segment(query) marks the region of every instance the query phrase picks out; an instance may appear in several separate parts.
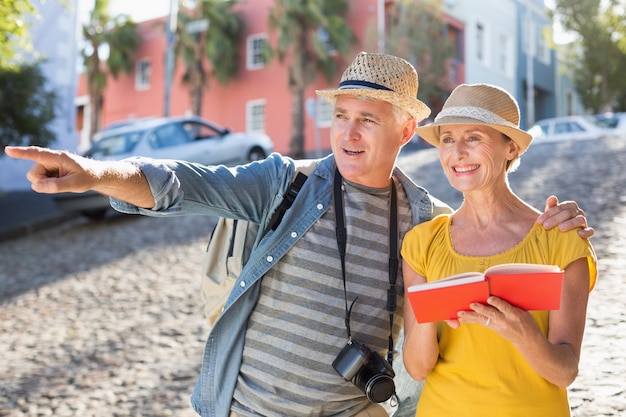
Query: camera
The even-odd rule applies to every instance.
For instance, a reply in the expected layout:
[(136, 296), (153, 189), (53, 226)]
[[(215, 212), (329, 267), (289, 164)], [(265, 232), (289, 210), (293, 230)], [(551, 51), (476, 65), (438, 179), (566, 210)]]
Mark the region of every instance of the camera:
[(383, 402), (389, 399), (395, 392), (395, 385), (393, 380), (395, 373), (391, 365), (376, 352), (372, 352), (368, 347), (358, 341), (350, 340), (338, 355), (332, 364), (334, 369), (346, 380), (351, 382), (363, 392), (370, 401), (377, 403)]

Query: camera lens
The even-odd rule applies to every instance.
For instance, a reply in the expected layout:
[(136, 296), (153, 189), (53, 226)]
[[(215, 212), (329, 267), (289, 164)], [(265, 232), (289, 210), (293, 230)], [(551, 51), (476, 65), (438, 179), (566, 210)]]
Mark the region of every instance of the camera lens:
[(378, 403), (388, 400), (395, 392), (395, 385), (392, 378), (388, 375), (382, 374), (377, 374), (368, 380), (364, 388), (364, 392), (370, 401)]

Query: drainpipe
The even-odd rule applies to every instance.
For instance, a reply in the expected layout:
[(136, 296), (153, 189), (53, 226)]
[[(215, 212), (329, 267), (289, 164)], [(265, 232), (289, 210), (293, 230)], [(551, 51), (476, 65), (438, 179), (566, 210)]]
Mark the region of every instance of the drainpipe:
[(377, 20), (378, 42), (378, 53), (385, 53), (385, 0), (378, 0), (377, 11)]
[(526, 121), (526, 129), (527, 129), (534, 125), (535, 120), (534, 89), (534, 71), (535, 41), (535, 26), (533, 23), (531, 7), (531, 0), (525, 0), (526, 14), (526, 24), (528, 36), (527, 42), (526, 61), (527, 76), (526, 83), (527, 108)]
[(164, 117), (168, 117), (170, 114), (170, 100), (174, 61), (174, 40), (176, 31), (178, 7), (178, 0), (170, 0), (169, 15), (167, 29), (166, 63), (165, 74), (165, 87), (164, 110)]

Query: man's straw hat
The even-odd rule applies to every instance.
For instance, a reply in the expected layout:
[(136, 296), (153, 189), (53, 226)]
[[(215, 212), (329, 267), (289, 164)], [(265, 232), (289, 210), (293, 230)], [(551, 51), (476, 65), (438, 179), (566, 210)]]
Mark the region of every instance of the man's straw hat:
[(487, 125), (510, 137), (520, 148), (519, 156), (526, 151), (532, 140), (532, 136), (519, 128), (520, 112), (516, 101), (508, 92), (498, 87), (487, 84), (462, 84), (454, 89), (445, 103), (441, 111), (436, 117), (433, 123), (416, 129), (416, 133), (432, 145), (438, 147), (440, 142), (439, 137), (439, 127), (445, 125), (462, 124)]
[(406, 111), (419, 122), (429, 116), (430, 110), (425, 104), (417, 99), (418, 87), (418, 76), (414, 67), (407, 61), (398, 57), (385, 54), (360, 52), (343, 74), (338, 89), (326, 90), (316, 90), (317, 95), (327, 100), (331, 101), (339, 95), (349, 94), (368, 97), (389, 102)]

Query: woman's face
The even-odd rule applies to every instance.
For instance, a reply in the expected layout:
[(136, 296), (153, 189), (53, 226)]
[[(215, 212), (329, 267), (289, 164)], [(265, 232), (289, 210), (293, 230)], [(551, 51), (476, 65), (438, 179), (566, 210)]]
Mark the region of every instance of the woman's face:
[(500, 186), (506, 182), (506, 172), (507, 162), (515, 157), (519, 151), (517, 145), (500, 132), (488, 126), (466, 124), (468, 125), (444, 125), (440, 127), (439, 133), (440, 143), (439, 150), (440, 160), (445, 174), (452, 186), (462, 192), (467, 192), (481, 190), (486, 190)]

